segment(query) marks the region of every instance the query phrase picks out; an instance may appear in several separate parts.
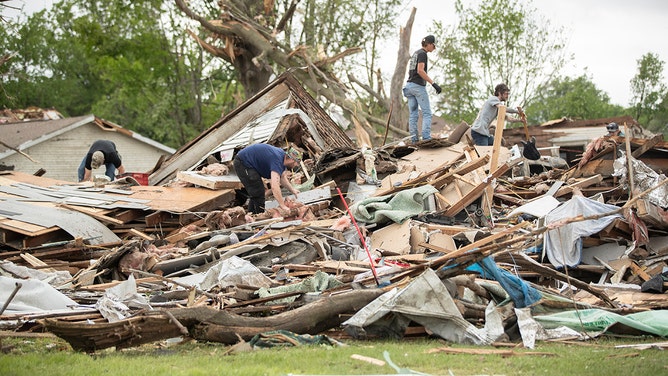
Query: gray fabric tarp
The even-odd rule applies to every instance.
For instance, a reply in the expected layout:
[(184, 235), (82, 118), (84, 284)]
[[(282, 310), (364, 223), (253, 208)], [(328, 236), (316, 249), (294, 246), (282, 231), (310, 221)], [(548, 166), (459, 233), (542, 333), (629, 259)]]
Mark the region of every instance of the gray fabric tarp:
[[(617, 218), (622, 218), (622, 214), (616, 213), (600, 218), (574, 222), (559, 226), (546, 232), (544, 238), (544, 251), (552, 265), (560, 269), (565, 266), (574, 267), (581, 263), (582, 238), (599, 232)], [(589, 216), (610, 213), (620, 208), (616, 206), (602, 203), (582, 196), (574, 195), (573, 197), (549, 213), (545, 217), (546, 226), (554, 225), (560, 221), (579, 216)]]
[(19, 313), (19, 312), (32, 313), (54, 310), (61, 310), (75, 307), (79, 304), (63, 294), (47, 283), (36, 279), (28, 279), (26, 280), (0, 276), (0, 304), (4, 305), (8, 300), (15, 289), (16, 283), (20, 283), (21, 286), (5, 310), (4, 314)]
[(449, 341), (459, 343), (488, 345), (500, 337), (504, 332), (501, 316), (492, 304), (486, 310), (485, 328), (480, 329), (468, 322), (461, 314), (443, 283), (432, 269), (428, 269), (403, 289), (392, 289), (364, 307), (342, 324), (351, 335), (358, 337), (363, 337), (365, 333), (380, 333), (384, 334), (393, 333), (395, 337), (401, 337), (409, 323), (413, 321), (423, 326), (433, 333)]

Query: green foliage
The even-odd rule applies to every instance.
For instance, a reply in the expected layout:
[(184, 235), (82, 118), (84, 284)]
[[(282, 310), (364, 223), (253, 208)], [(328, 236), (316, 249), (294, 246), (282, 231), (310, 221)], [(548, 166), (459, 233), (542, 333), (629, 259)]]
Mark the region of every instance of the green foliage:
[[(539, 95), (538, 89), (552, 79), (562, 68), (569, 59), (565, 53), (565, 45), (561, 39), (562, 30), (551, 26), (550, 21), (538, 15), (535, 10), (516, 0), (493, 0), (479, 3), (478, 8), (466, 7), (463, 1), (459, 0), (454, 4), (460, 21), (450, 32), (448, 50), (443, 48), (438, 50), (439, 58), (457, 64), (445, 64), (444, 69), (449, 80), (460, 82), (454, 87), (462, 92), (452, 90), (450, 95), (454, 97), (463, 97), (462, 102), (472, 98), (474, 88), (478, 88), (477, 98), (481, 101), (489, 94), (498, 83), (505, 82), (511, 89), (511, 98), (509, 102), (527, 106)], [(470, 107), (462, 112), (470, 115), (475, 113)], [(452, 112), (455, 110), (447, 107), (444, 112)], [(469, 117), (468, 122), (474, 121)]]
[(664, 135), (664, 139), (668, 139), (668, 91), (663, 96), (661, 102), (657, 105), (655, 110), (652, 115), (651, 119), (646, 123), (646, 127), (652, 132), (661, 133)]
[(453, 31), (444, 26), (441, 22), (435, 22), (433, 32), (439, 42), (438, 47), (438, 60), (434, 64), (434, 68), (430, 72), (431, 77), (446, 89), (437, 99), (435, 106), (440, 110), (440, 116), (449, 121), (456, 122), (466, 119), (470, 122), (474, 119), (478, 111), (474, 104), (479, 94), (476, 85), (478, 78), (472, 67), (465, 50), (460, 47)]
[[(367, 2), (362, 2), (354, 0), (308, 0), (302, 2), (296, 16), (289, 22), (289, 26), (285, 36), (285, 42), (289, 45), (304, 45), (309, 47), (311, 58), (314, 62), (320, 58), (334, 56), (348, 49), (361, 47), (362, 51), (337, 62), (333, 65), (320, 67), (323, 70), (339, 73), (339, 76), (344, 76), (346, 72), (364, 75), (359, 79), (375, 90), (380, 90), (376, 76), (377, 65), (381, 55), (380, 46), (386, 35), (396, 34), (396, 20), (401, 0), (374, 0)], [(368, 96), (361, 95), (364, 101), (372, 105), (374, 100)]]
[[(500, 349), (486, 346), (466, 346), (425, 338), (396, 341), (362, 341), (344, 340), (346, 347), (304, 346), (266, 349), (227, 355), (230, 347), (213, 343), (190, 343), (170, 346), (165, 342), (120, 351), (104, 350), (91, 355), (72, 352), (64, 341), (57, 339), (23, 339), (3, 338), (3, 345), (14, 347), (9, 354), (0, 355), (0, 374), (16, 376), (42, 374), (71, 376), (113, 374), (170, 375), (267, 375), (312, 374), (346, 375), (397, 374), (390, 365), (379, 366), (351, 358), (353, 354), (384, 360), (382, 352), (387, 351), (393, 363), (400, 367), (432, 375), (463, 375), (486, 374), (527, 375), (657, 375), (665, 373), (666, 359), (660, 349), (652, 348), (643, 351), (632, 348), (615, 348), (614, 345), (660, 342), (655, 338), (634, 337), (629, 339), (601, 339), (587, 342), (582, 345), (544, 342), (537, 342), (535, 349), (515, 348)], [(500, 351), (516, 354), (518, 356), (480, 355), (475, 351)], [(454, 355), (439, 350), (449, 348), (470, 352)], [(531, 355), (531, 351), (545, 353), (544, 355)]]
[[(33, 14), (25, 22), (0, 25), (1, 48), (16, 55), (2, 66), (2, 91), (0, 95), (0, 107), (21, 108), (32, 106), (57, 109), (66, 116), (77, 116), (91, 113), (174, 147), (181, 146), (214, 122), (227, 107), (238, 104), (235, 90), (230, 91), (230, 71), (225, 69), (219, 59), (214, 59), (207, 54), (184, 33), (185, 22), (182, 16), (175, 15), (173, 5), (157, 0), (99, 2), (87, 0), (62, 0), (49, 10)], [(211, 110), (205, 106), (217, 106)]]
[(525, 108), (529, 121), (535, 124), (565, 117), (572, 119), (591, 119), (625, 115), (624, 107), (610, 104), (609, 96), (597, 88), (588, 76), (584, 74), (576, 78), (564, 77), (557, 77), (540, 90), (537, 99)]
[(638, 72), (630, 81), (633, 98), (630, 104), (635, 108), (635, 116), (638, 121), (642, 123), (646, 123), (650, 121), (657, 110), (660, 103), (664, 98), (667, 93), (666, 85), (663, 82), (663, 70), (665, 63), (659, 59), (658, 55), (651, 53), (647, 53), (638, 60)]

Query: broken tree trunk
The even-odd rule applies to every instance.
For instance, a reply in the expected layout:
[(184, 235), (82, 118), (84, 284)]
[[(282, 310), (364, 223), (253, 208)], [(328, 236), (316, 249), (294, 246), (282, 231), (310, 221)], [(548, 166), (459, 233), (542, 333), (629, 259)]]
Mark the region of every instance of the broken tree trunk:
[(355, 312), (363, 307), (384, 293), (383, 288), (351, 291), (331, 296), (325, 296), (314, 302), (290, 311), (268, 317), (249, 317), (207, 307), (183, 308), (145, 313), (113, 323), (97, 323), (93, 325), (86, 323), (74, 323), (66, 320), (46, 319), (39, 321), (47, 330), (64, 339), (76, 350), (90, 352), (110, 347), (125, 348), (184, 335), (186, 330), (195, 340), (218, 342), (231, 345), (239, 341), (239, 336), (247, 341), (257, 334), (267, 331), (278, 330), (286, 330), (299, 334), (315, 334), (336, 327), (343, 321), (342, 314)]

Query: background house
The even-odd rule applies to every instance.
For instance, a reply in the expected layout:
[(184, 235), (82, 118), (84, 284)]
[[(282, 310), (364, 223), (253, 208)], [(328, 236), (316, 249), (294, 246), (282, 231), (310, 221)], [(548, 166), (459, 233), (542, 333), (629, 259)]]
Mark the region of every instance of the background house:
[[(150, 172), (160, 159), (171, 155), (176, 150), (112, 123), (91, 115), (63, 119), (57, 111), (41, 110), (32, 110), (27, 117), (25, 112), (5, 110), (0, 118), (0, 170), (13, 170), (33, 174), (43, 168), (43, 176), (55, 179), (77, 182), (77, 169), (92, 143), (99, 139), (106, 139), (114, 142), (122, 157), (127, 172)], [(104, 166), (92, 172), (96, 174), (104, 174)]]
[[(606, 125), (612, 122), (616, 122), (624, 132), (629, 134), (632, 138), (649, 138), (653, 136), (639, 125), (637, 121), (630, 116), (619, 116), (606, 118), (579, 120), (573, 120), (566, 118), (557, 119), (538, 125), (528, 126), (528, 132), (531, 137), (535, 137), (537, 148), (553, 148), (558, 155), (570, 164), (581, 156), (590, 142), (608, 134)], [(507, 123), (503, 132), (503, 136), (508, 147), (517, 144), (521, 145), (521, 141), (526, 139), (526, 134), (523, 127), (517, 125), (509, 129)], [(544, 150), (542, 155), (552, 155), (550, 151)]]

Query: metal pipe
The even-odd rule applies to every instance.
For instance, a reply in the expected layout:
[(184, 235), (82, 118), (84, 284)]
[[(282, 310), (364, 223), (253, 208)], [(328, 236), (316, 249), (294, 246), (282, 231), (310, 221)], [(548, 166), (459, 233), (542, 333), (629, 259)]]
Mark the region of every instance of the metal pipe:
[(23, 285), (19, 282), (16, 282), (15, 284), (15, 288), (13, 292), (10, 295), (0, 311), (0, 315), (2, 315), (19, 290), (22, 286)]
[(337, 186), (337, 191), (355, 227), (356, 228), (361, 241), (367, 254), (371, 268), (372, 273), (377, 286), (380, 285), (377, 273), (375, 268), (374, 261), (359, 227), (355, 219), (346, 202), (344, 197), (341, 192), (341, 191)]

